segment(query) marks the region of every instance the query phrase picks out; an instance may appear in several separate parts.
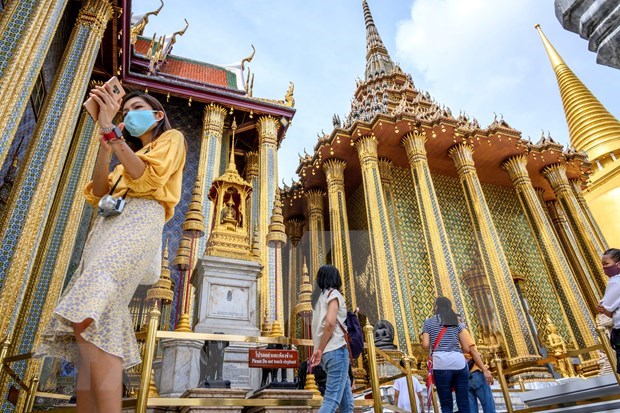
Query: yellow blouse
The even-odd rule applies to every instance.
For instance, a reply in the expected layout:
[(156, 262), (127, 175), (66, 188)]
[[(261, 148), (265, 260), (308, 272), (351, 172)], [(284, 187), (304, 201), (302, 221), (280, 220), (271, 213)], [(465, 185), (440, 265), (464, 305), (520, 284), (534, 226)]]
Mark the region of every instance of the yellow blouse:
[[(144, 172), (138, 179), (132, 179), (121, 164), (117, 165), (107, 178), (111, 189), (119, 176), (123, 175), (113, 193), (113, 197), (121, 197), (128, 188), (127, 198), (141, 198), (157, 200), (164, 208), (166, 222), (173, 216), (175, 206), (180, 200), (182, 188), (182, 176), (186, 158), (186, 149), (183, 134), (177, 130), (172, 129), (165, 132), (157, 139), (135, 153), (147, 165)], [(87, 202), (96, 208), (101, 197), (94, 195), (92, 191), (93, 185), (91, 180), (84, 189), (84, 194)]]

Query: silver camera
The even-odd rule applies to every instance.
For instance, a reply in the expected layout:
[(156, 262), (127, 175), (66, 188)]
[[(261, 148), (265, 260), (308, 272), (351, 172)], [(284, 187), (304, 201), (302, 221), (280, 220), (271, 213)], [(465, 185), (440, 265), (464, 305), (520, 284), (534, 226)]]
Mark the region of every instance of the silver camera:
[(113, 216), (118, 215), (123, 211), (125, 204), (124, 198), (115, 198), (109, 194), (105, 194), (100, 200), (98, 204), (98, 215), (105, 217)]

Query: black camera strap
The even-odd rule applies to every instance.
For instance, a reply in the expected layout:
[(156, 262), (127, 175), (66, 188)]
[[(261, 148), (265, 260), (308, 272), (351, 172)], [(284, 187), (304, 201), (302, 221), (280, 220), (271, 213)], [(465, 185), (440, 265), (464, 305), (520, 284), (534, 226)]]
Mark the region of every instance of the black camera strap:
[[(122, 175), (120, 175), (111, 189), (109, 193), (110, 197), (113, 194), (116, 188), (122, 177)], [(124, 200), (129, 190), (129, 188), (127, 188), (127, 189), (120, 199), (122, 199)]]

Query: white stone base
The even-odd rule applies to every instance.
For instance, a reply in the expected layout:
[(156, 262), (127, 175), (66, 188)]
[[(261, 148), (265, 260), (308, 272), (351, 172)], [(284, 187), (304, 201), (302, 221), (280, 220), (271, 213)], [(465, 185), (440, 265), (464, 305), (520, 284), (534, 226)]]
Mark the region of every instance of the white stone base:
[(198, 387), (201, 379), (200, 374), (200, 353), (203, 342), (194, 340), (180, 340), (166, 339), (161, 341), (161, 345), (163, 350), (162, 363), (159, 386), (158, 389), (161, 397), (180, 397), (186, 390)]

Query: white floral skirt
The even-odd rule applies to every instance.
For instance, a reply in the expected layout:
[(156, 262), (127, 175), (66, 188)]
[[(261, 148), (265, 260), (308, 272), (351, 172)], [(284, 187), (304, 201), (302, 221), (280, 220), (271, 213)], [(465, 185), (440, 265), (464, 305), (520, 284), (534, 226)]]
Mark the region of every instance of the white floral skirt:
[(77, 365), (78, 355), (72, 324), (90, 318), (94, 321), (83, 331), (82, 337), (106, 352), (122, 359), (123, 369), (140, 363), (140, 355), (128, 306), (139, 284), (150, 285), (158, 280), (161, 272), (161, 253), (163, 226), (165, 222), (164, 209), (157, 201), (139, 198), (128, 198), (122, 214), (112, 217), (97, 217), (87, 239), (79, 266), (62, 295), (42, 336), (42, 342), (36, 352), (36, 356), (50, 356), (62, 358)]

